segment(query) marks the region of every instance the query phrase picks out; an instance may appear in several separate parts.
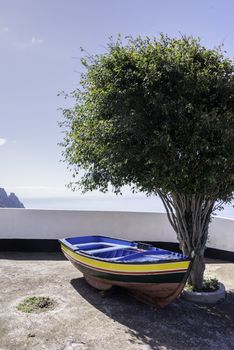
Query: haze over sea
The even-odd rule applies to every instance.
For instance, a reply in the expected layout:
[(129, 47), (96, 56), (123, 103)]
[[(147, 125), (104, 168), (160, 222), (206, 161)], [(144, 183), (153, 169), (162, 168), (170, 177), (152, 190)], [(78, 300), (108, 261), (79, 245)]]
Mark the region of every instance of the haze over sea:
[[(164, 207), (159, 197), (152, 196), (148, 197), (142, 195), (122, 196), (116, 196), (104, 195), (100, 196), (81, 195), (73, 197), (58, 197), (36, 198), (21, 198), (26, 208), (31, 209), (46, 209), (81, 210), (92, 210), (111, 211), (115, 211), (158, 212), (165, 212)], [(223, 210), (217, 212), (217, 216), (225, 217), (234, 219), (234, 209), (233, 207), (234, 203), (229, 205), (225, 205)]]

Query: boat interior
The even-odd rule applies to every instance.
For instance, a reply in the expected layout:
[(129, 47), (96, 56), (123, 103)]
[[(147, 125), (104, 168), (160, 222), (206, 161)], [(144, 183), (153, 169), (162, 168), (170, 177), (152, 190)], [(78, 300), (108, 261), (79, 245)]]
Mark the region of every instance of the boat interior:
[(173, 252), (155, 247), (151, 245), (139, 242), (130, 242), (123, 240), (116, 239), (112, 239), (108, 237), (96, 236), (88, 236), (84, 237), (74, 237), (63, 240), (60, 241), (65, 245), (69, 245), (71, 249), (75, 251), (95, 258), (99, 260), (125, 262), (151, 262), (166, 261), (183, 260), (188, 258), (179, 253)]

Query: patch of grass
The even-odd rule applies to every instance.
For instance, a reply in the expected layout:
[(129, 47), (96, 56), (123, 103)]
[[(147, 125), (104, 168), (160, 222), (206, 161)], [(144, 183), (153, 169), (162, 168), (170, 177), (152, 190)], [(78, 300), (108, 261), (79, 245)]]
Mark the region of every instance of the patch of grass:
[(219, 287), (219, 280), (218, 282), (217, 278), (207, 278), (203, 280), (203, 288), (201, 290), (197, 290), (193, 285), (188, 284), (186, 285), (186, 289), (187, 291), (196, 292), (212, 292), (216, 291)]
[(54, 309), (56, 304), (54, 300), (48, 297), (36, 296), (31, 296), (33, 297), (28, 297), (23, 300), (22, 302), (17, 305), (17, 309), (20, 311), (27, 313), (28, 313), (37, 312), (35, 313), (43, 312)]
[(213, 292), (211, 291), (216, 291), (219, 287), (219, 280), (218, 282), (217, 278), (206, 278), (208, 279), (204, 279), (203, 285), (203, 289), (207, 290), (209, 293), (209, 291)]
[(186, 284), (184, 289), (187, 291), (192, 292), (194, 291), (194, 287), (190, 284), (188, 283)]

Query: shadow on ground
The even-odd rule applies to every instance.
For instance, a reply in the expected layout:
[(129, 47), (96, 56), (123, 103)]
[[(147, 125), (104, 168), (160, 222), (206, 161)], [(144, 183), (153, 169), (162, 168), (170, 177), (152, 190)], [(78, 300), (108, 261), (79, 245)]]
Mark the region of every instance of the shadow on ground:
[(182, 350), (187, 349), (195, 349), (212, 350), (219, 349), (228, 350), (233, 348), (234, 340), (234, 294), (232, 290), (227, 297), (226, 300), (214, 306), (198, 305), (179, 299), (164, 309), (157, 309), (139, 302), (127, 295), (123, 289), (119, 288), (114, 288), (103, 296), (101, 292), (99, 292), (88, 285), (83, 278), (71, 279), (71, 284), (76, 291), (89, 303), (114, 321), (126, 326), (132, 343), (139, 344), (144, 344), (144, 349), (163, 349), (163, 345), (166, 349)]

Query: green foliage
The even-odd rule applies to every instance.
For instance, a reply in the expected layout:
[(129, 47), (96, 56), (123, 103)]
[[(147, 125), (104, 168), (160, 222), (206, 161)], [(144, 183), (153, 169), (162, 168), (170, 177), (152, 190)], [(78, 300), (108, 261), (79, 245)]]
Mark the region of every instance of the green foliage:
[(219, 280), (218, 282), (217, 278), (206, 278), (205, 280), (204, 278), (203, 285), (203, 289), (209, 291), (214, 291), (218, 289), (219, 285)]
[(20, 311), (27, 313), (37, 312), (42, 312), (54, 309), (55, 305), (55, 302), (51, 299), (48, 297), (44, 297), (38, 296), (40, 297), (32, 296), (34, 297), (29, 297), (25, 298), (22, 302), (17, 305), (17, 309)]
[[(116, 42), (110, 41), (106, 53), (81, 59), (86, 70), (81, 79), (81, 88), (70, 94), (75, 100), (74, 107), (63, 110), (64, 120), (61, 124), (66, 133), (63, 144), (65, 160), (73, 171), (74, 180), (73, 187), (79, 187), (85, 190), (92, 190), (98, 188), (103, 191), (107, 190), (108, 184), (112, 184), (114, 191), (118, 193), (123, 185), (129, 185), (134, 189), (151, 194), (161, 189), (166, 193), (173, 192), (191, 194), (202, 194), (209, 198), (226, 200), (231, 198), (234, 187), (234, 67), (232, 61), (224, 57), (221, 48), (211, 50), (202, 46), (199, 39), (190, 37), (172, 38), (163, 35), (158, 39), (128, 38), (124, 44), (119, 36)], [(80, 181), (76, 179), (82, 168), (83, 175)]]
[(198, 291), (207, 292), (212, 292), (216, 291), (219, 287), (219, 280), (218, 282), (217, 278), (213, 278), (209, 277), (211, 278), (205, 278), (203, 281), (203, 288), (198, 290), (194, 285), (188, 284), (186, 286), (186, 290), (193, 292), (200, 292)]

